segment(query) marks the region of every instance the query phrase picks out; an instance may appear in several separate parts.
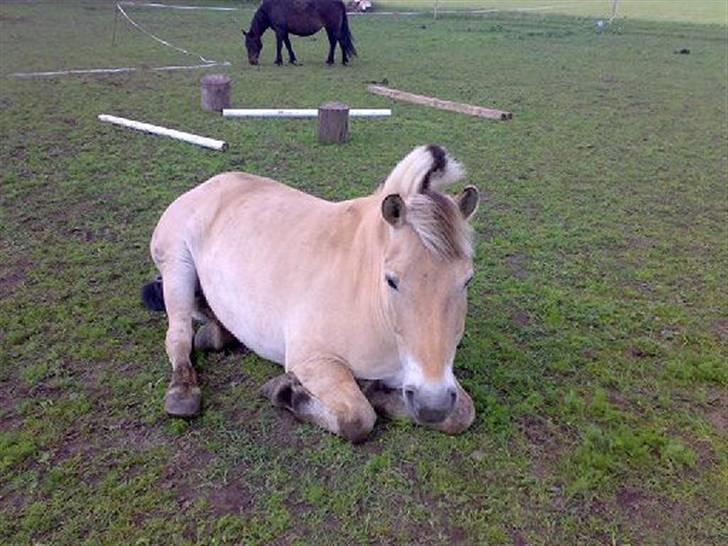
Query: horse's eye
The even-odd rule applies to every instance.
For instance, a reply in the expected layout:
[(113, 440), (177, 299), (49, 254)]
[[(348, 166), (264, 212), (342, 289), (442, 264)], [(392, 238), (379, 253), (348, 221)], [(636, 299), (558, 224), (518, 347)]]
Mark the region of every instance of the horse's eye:
[(398, 290), (398, 280), (394, 277), (390, 275), (385, 275), (386, 283), (387, 281), (388, 286), (394, 290)]

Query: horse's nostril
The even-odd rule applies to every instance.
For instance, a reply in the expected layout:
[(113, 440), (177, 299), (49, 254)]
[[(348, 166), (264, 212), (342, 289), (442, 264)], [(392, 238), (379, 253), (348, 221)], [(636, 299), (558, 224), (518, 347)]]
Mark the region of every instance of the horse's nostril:
[(406, 387), (404, 390), (404, 394), (407, 401), (410, 405), (414, 405), (415, 390), (411, 387)]
[(456, 403), (457, 399), (457, 391), (454, 389), (450, 389), (449, 394), (451, 407), (454, 407)]

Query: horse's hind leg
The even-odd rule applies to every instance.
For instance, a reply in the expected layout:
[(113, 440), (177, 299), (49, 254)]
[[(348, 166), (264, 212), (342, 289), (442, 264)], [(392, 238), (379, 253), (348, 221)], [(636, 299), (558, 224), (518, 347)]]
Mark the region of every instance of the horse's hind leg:
[(164, 264), (162, 268), (164, 299), (168, 317), (168, 326), (165, 345), (172, 367), (172, 378), (165, 395), (164, 406), (167, 413), (173, 416), (187, 417), (196, 415), (200, 411), (201, 393), (190, 358), (193, 336), (192, 320), (195, 309), (195, 290), (197, 283), (196, 270), (189, 259), (180, 259), (174, 263)]
[(319, 358), (305, 360), (289, 367), (289, 372), (270, 381), (260, 391), (276, 406), (288, 409), (298, 418), (304, 421), (313, 423), (354, 443), (362, 442), (371, 431), (376, 420), (375, 412), (357, 385), (349, 369), (337, 360)]
[(238, 343), (237, 339), (222, 325), (209, 307), (204, 296), (198, 295), (196, 302), (196, 318), (204, 322), (196, 331), (193, 344), (195, 350), (208, 351), (221, 351), (226, 347), (234, 345)]

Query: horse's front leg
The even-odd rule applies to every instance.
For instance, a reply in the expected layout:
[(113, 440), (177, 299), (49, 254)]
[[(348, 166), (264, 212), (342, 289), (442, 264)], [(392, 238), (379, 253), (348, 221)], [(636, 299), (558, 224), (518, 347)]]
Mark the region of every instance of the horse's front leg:
[[(407, 418), (417, 422), (411, 415), (407, 408), (401, 389), (387, 387), (378, 381), (360, 381), (362, 391), (377, 413), (389, 418)], [(452, 413), (441, 423), (423, 425), (448, 434), (458, 434), (470, 427), (476, 416), (471, 396), (457, 383), (458, 398)]]
[(335, 51), (337, 43), (337, 39), (335, 34), (330, 29), (326, 28), (326, 31), (330, 46), (329, 53), (327, 58), (326, 63), (330, 65), (334, 64), (335, 60)]
[(283, 36), (283, 40), (289, 55), (289, 64), (297, 64), (297, 60), (292, 48), (292, 46), (287, 31)]
[(335, 359), (317, 357), (293, 362), (287, 365), (289, 372), (275, 378), (264, 385), (261, 391), (275, 406), (284, 408), (292, 412), (297, 418), (317, 425), (354, 443), (364, 441), (374, 426), (376, 419), (375, 411), (362, 393), (348, 368), (342, 363)]
[(280, 31), (276, 31), (276, 55), (275, 64), (279, 66), (283, 64), (282, 57), (283, 34), (284, 33)]

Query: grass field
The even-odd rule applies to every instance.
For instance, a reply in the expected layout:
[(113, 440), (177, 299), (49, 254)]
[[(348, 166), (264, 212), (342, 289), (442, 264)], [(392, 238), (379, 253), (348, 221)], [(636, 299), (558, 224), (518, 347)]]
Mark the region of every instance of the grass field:
[[(233, 104), (252, 107), (313, 107), (335, 98), (357, 107), (392, 107), (391, 120), (352, 122), (352, 140), (344, 146), (319, 146), (313, 121), (227, 121), (199, 110), (199, 71), (19, 80), (4, 77), (18, 71), (195, 63), (194, 59), (162, 47), (119, 21), (112, 48), (113, 4), (90, 1), (60, 3), (0, 2), (0, 544), (645, 544), (714, 545), (728, 540), (728, 311), (727, 46), (725, 27), (627, 18), (597, 35), (591, 19), (544, 13), (497, 13), (484, 17), (356, 17), (350, 21), (360, 53), (350, 67), (325, 67), (325, 36), (293, 40), (303, 67), (273, 67), (273, 38), (267, 34), (260, 69), (244, 65), (239, 30), (252, 15), (128, 8), (130, 15), (164, 39), (210, 58), (232, 60)], [(237, 169), (269, 176), (324, 197), (340, 199), (367, 194), (411, 147), (430, 142), (442, 143), (462, 162), (485, 197), (476, 221), (477, 255), (466, 334), (456, 360), (456, 372), (475, 400), (479, 417), (466, 435), (448, 437), (401, 422), (379, 422), (370, 441), (355, 447), (272, 408), (257, 393), (258, 386), (280, 371), (272, 364), (240, 351), (197, 356), (205, 405), (202, 417), (188, 422), (165, 417), (161, 402), (170, 373), (164, 350), (165, 317), (147, 312), (139, 303), (138, 288), (155, 273), (146, 248), (159, 214), (176, 196), (219, 171)], [(403, 104), (366, 94), (366, 82), (386, 80), (397, 88), (513, 111), (513, 121), (500, 123)], [(120, 115), (228, 140), (230, 151), (219, 153), (98, 123), (98, 113)]]
[[(723, 0), (695, 0), (691, 1), (673, 0), (618, 0), (617, 15), (624, 18), (657, 21), (688, 22), (708, 24), (728, 25), (728, 4)], [(442, 11), (459, 10), (520, 10), (524, 12), (533, 12), (595, 18), (608, 18), (612, 13), (613, 0), (437, 0), (437, 8)], [(434, 11), (436, 0), (374, 0), (375, 7), (382, 10), (423, 10)]]

